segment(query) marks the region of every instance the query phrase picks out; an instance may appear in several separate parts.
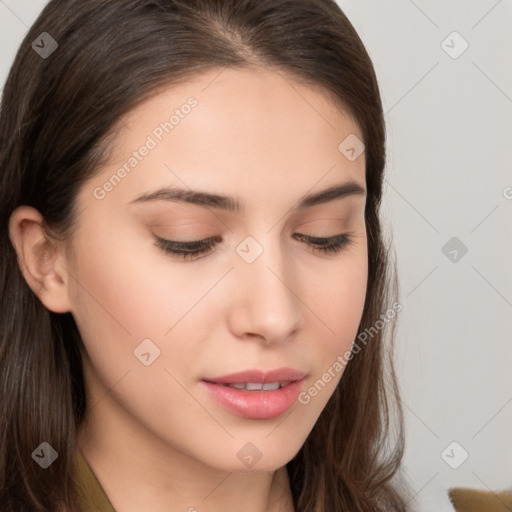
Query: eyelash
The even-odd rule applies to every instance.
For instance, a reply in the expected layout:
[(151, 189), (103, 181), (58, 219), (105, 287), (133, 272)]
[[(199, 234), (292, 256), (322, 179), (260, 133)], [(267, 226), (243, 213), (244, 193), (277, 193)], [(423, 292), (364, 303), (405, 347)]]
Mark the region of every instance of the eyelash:
[[(212, 237), (204, 240), (184, 242), (178, 242), (164, 239), (155, 235), (156, 240), (155, 244), (166, 253), (174, 255), (184, 259), (194, 259), (202, 254), (209, 253), (214, 246), (221, 241), (220, 237)], [(306, 244), (311, 247), (314, 251), (319, 251), (320, 253), (332, 255), (340, 252), (346, 247), (353, 243), (352, 233), (346, 233), (326, 238), (308, 236), (296, 233), (295, 237), (306, 241)]]

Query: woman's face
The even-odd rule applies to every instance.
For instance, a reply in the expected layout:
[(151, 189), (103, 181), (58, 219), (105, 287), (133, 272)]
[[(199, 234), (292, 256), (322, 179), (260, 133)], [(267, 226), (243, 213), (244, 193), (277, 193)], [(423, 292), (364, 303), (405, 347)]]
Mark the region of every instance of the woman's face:
[[(365, 156), (361, 146), (362, 135), (355, 121), (336, 110), (321, 92), (292, 81), (288, 76), (266, 71), (216, 70), (169, 88), (141, 104), (127, 116), (119, 134), (114, 159), (80, 190), (78, 228), (68, 247), (65, 278), (69, 308), (79, 328), (85, 346), (84, 371), (88, 396), (88, 418), (102, 442), (122, 447), (130, 443), (158, 465), (159, 457), (172, 455), (229, 471), (274, 470), (290, 461), (303, 444), (340, 379), (362, 315), (367, 281), (367, 242), (365, 226)], [(281, 391), (243, 391), (203, 381), (249, 370), (265, 372), (284, 368), (294, 369), (305, 378)], [(213, 238), (214, 244), (199, 256), (170, 254), (155, 243), (157, 238), (184, 243)], [(324, 238), (347, 234), (350, 242), (337, 252), (322, 252), (298, 236)], [(350, 182), (360, 186), (362, 193), (332, 194), (301, 204), (309, 196)], [(169, 191), (141, 200), (162, 188), (197, 194), (194, 204)], [(263, 381), (263, 375), (237, 379), (246, 382)], [(286, 374), (270, 376), (271, 381), (290, 379)]]

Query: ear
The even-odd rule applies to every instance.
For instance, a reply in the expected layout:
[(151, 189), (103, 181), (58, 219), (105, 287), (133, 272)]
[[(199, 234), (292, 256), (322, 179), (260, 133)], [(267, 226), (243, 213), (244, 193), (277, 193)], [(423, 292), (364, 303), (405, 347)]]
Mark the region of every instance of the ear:
[(71, 305), (68, 295), (68, 274), (66, 270), (66, 263), (64, 253), (58, 241), (49, 237), (44, 227), (44, 219), (40, 212), (32, 207), (24, 205), (15, 209), (10, 216), (9, 225), (9, 236), (16, 251), (20, 268), (25, 279), (30, 287), (47, 309), (56, 313), (65, 313), (71, 311)]

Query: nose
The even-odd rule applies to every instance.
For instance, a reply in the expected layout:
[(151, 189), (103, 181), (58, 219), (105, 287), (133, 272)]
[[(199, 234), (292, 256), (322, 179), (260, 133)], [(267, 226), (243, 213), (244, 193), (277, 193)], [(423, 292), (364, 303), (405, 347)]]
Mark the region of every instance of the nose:
[(301, 326), (303, 319), (301, 311), (304, 306), (303, 300), (300, 296), (300, 278), (292, 260), (287, 259), (279, 247), (279, 243), (274, 241), (262, 244), (263, 252), (253, 261), (249, 263), (242, 258), (237, 259), (232, 274), (232, 288), (230, 296), (228, 318), (232, 333), (239, 338), (255, 338), (265, 341), (267, 345), (287, 342)]

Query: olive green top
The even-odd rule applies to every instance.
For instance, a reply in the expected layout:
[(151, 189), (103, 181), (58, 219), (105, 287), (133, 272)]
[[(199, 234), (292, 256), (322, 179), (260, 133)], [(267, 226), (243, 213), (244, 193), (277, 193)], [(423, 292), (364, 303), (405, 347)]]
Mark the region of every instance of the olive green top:
[(78, 489), (80, 496), (80, 504), (83, 512), (116, 512), (92, 470), (80, 450), (78, 448), (75, 463), (76, 461), (77, 481)]

